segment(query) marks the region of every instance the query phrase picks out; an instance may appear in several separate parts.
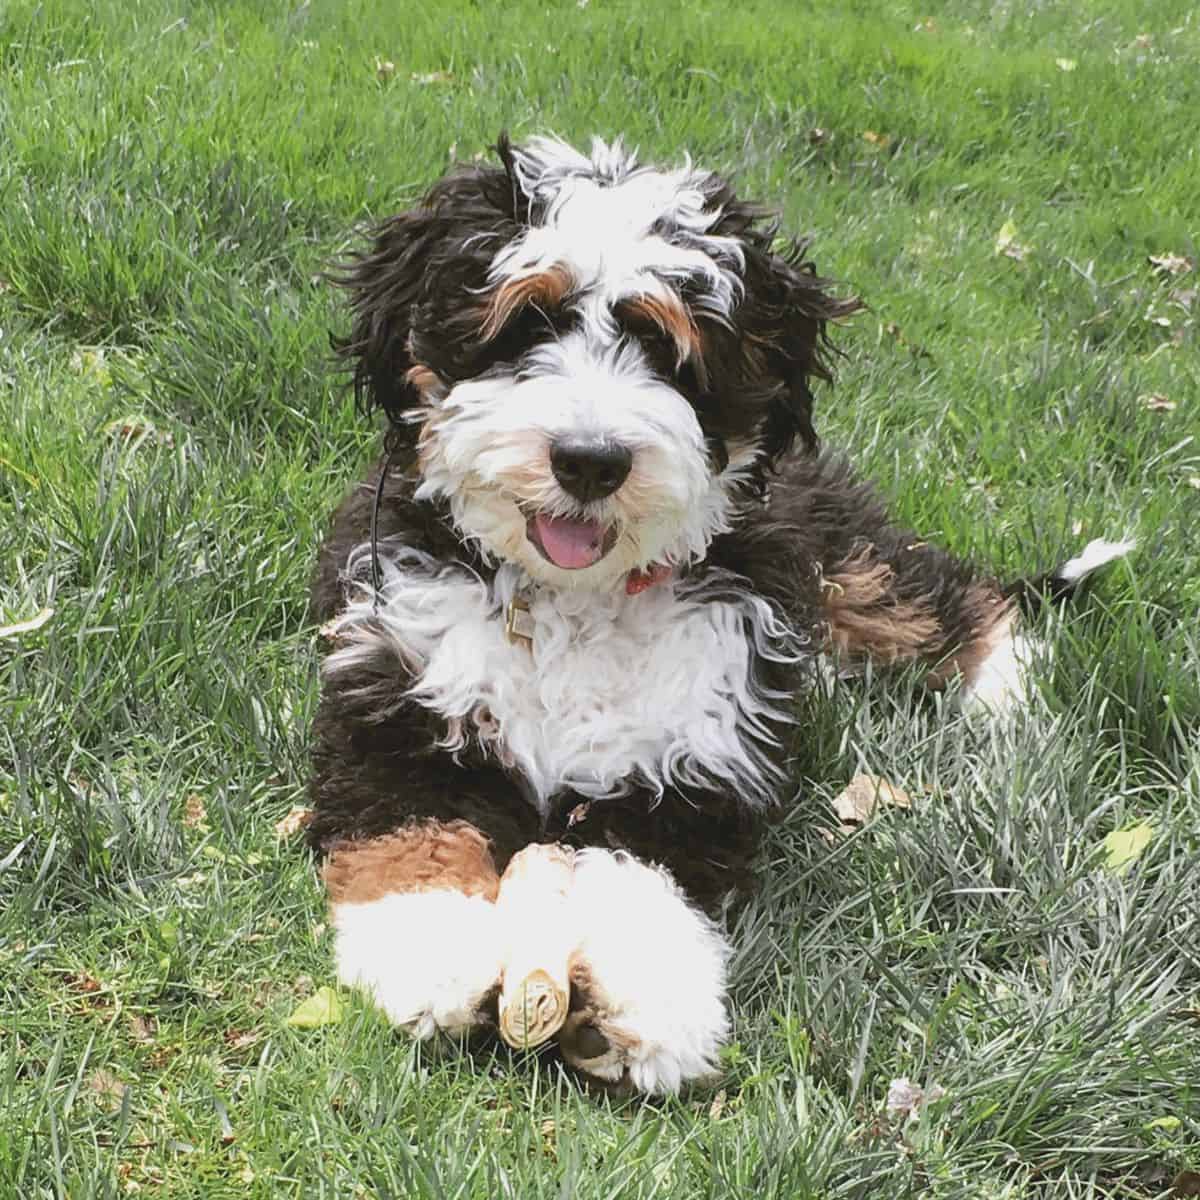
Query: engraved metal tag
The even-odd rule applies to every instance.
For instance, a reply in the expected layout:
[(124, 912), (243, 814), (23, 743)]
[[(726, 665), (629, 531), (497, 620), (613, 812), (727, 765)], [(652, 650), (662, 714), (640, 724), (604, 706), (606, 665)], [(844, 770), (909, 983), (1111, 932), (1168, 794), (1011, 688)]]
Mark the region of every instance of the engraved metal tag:
[(515, 598), (507, 605), (505, 619), (505, 631), (509, 641), (514, 644), (523, 643), (527, 649), (532, 649), (535, 625), (527, 602), (519, 598)]

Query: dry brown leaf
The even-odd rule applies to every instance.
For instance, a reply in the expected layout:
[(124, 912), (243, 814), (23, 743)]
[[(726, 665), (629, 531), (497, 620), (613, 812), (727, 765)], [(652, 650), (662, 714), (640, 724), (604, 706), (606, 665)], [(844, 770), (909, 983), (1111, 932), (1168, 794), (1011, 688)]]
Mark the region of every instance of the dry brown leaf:
[(883, 149), (889, 146), (891, 139), (889, 135), (884, 134), (871, 130), (864, 130), (862, 134), (862, 139), (878, 149)]
[(241, 1050), (253, 1045), (260, 1040), (261, 1035), (257, 1031), (232, 1028), (225, 1031), (222, 1038), (228, 1049)]
[(842, 824), (839, 831), (844, 835), (852, 832), (870, 819), (880, 804), (900, 808), (911, 808), (911, 799), (909, 795), (882, 777), (863, 773), (855, 776), (846, 787), (831, 803)]
[(135, 1041), (143, 1044), (154, 1043), (158, 1028), (156, 1020), (152, 1017), (133, 1014), (130, 1018), (131, 1033)]
[(709, 1110), (709, 1120), (716, 1121), (720, 1119), (724, 1111), (726, 1100), (726, 1093), (725, 1089), (720, 1089), (712, 1101)]
[(1138, 396), (1138, 403), (1148, 411), (1163, 412), (1174, 411), (1177, 407), (1177, 403), (1161, 393), (1151, 393)]
[(146, 1062), (152, 1069), (162, 1070), (180, 1053), (180, 1046), (167, 1046), (157, 1045), (148, 1055)]
[(904, 1076), (892, 1080), (887, 1094), (886, 1107), (889, 1115), (907, 1118), (915, 1117), (923, 1105), (942, 1099), (945, 1095), (945, 1090), (938, 1083), (931, 1084), (927, 1090), (913, 1083)]
[(93, 994), (99, 992), (103, 986), (100, 980), (88, 972), (82, 971), (72, 976), (68, 984), (74, 991), (88, 994)]
[(147, 440), (169, 447), (174, 446), (174, 438), (170, 432), (160, 430), (147, 419), (136, 415), (132, 415), (107, 423), (102, 431), (107, 435), (126, 443), (140, 443)]
[(1200, 1197), (1200, 1173), (1185, 1170), (1179, 1173), (1173, 1180), (1169, 1194), (1173, 1198)]
[(102, 1068), (93, 1073), (88, 1082), (89, 1089), (94, 1095), (99, 1103), (113, 1111), (119, 1108), (128, 1088), (112, 1072)]
[(293, 806), (286, 815), (277, 822), (274, 827), (276, 837), (281, 840), (291, 837), (304, 828), (311, 822), (313, 815), (312, 809), (302, 806)]
[(207, 816), (206, 808), (203, 798), (197, 794), (191, 794), (186, 799), (184, 808), (183, 825), (188, 828), (197, 828), (205, 823)]
[(1195, 264), (1192, 260), (1184, 256), (1170, 252), (1148, 256), (1148, 260), (1156, 273), (1173, 276), (1184, 274), (1193, 269)]

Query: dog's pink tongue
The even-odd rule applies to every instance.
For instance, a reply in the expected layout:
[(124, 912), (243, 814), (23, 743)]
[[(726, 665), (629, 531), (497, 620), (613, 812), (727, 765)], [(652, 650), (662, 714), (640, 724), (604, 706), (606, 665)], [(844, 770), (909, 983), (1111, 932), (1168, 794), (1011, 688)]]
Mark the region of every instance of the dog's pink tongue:
[(537, 534), (547, 555), (555, 565), (565, 569), (578, 569), (592, 565), (602, 556), (604, 535), (604, 528), (600, 522), (592, 520), (576, 520), (539, 514), (535, 518)]

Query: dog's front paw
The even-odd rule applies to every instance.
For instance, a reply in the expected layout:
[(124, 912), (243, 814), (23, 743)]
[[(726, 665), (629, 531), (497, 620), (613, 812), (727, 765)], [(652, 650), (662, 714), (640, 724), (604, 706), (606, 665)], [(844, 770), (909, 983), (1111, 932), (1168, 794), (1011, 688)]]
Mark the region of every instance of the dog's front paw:
[(421, 892), (396, 893), (365, 903), (333, 904), (332, 917), (336, 932), (337, 976), (342, 983), (366, 990), (391, 1021), (422, 1040), (440, 1030), (458, 1034), (483, 1022), (483, 1005), (499, 985), (503, 952), (495, 907), (490, 900), (450, 889)]
[(716, 1074), (719, 1050), (730, 1033), (725, 1001), (725, 970), (729, 949), (717, 926), (690, 905), (669, 875), (624, 853), (590, 849), (577, 854), (570, 906), (578, 945), (571, 962), (571, 1010), (557, 1038), (564, 1057), (574, 1068), (608, 1085), (627, 1085), (646, 1093), (665, 1094)]

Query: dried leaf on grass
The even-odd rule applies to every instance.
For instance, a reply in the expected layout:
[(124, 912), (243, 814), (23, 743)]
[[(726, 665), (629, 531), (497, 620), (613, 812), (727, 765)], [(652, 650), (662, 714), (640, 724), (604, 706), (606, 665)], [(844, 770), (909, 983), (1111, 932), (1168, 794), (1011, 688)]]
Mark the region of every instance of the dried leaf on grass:
[(1149, 411), (1164, 412), (1175, 411), (1177, 403), (1161, 393), (1141, 394), (1137, 399), (1141, 406)]
[(1141, 822), (1126, 829), (1112, 831), (1103, 839), (1103, 847), (1105, 854), (1104, 866), (1110, 872), (1119, 876), (1124, 875), (1150, 844), (1154, 835), (1154, 827), (1147, 822)]
[(203, 798), (195, 793), (188, 796), (185, 802), (183, 818), (183, 825), (188, 828), (197, 828), (205, 824), (207, 816), (206, 808)]
[(887, 1094), (886, 1107), (889, 1115), (912, 1119), (919, 1115), (920, 1108), (927, 1104), (936, 1102), (945, 1096), (945, 1089), (936, 1083), (930, 1085), (927, 1090), (913, 1083), (906, 1077), (900, 1077), (892, 1080)]
[(343, 1017), (343, 1005), (335, 990), (324, 985), (312, 995), (298, 1005), (285, 1022), (289, 1026), (300, 1028), (311, 1028), (340, 1023)]
[(113, 1111), (119, 1108), (127, 1090), (127, 1086), (112, 1072), (102, 1068), (93, 1073), (88, 1082), (88, 1087), (101, 1105)]
[(1173, 1198), (1200, 1197), (1200, 1173), (1185, 1170), (1179, 1173), (1173, 1180), (1169, 1194)]
[(302, 806), (293, 806), (286, 815), (277, 822), (274, 827), (276, 837), (282, 840), (293, 836), (308, 825), (312, 821), (313, 813), (310, 808)]
[(1147, 1130), (1151, 1130), (1160, 1129), (1169, 1133), (1179, 1129), (1182, 1123), (1179, 1117), (1171, 1115), (1160, 1117), (1146, 1123), (1143, 1128)]
[(155, 1041), (158, 1030), (157, 1022), (153, 1017), (134, 1014), (130, 1016), (130, 1028), (133, 1039), (137, 1042), (144, 1044), (149, 1044)]
[(846, 787), (831, 803), (841, 823), (837, 832), (844, 836), (851, 834), (870, 819), (880, 805), (907, 809), (912, 807), (911, 796), (882, 777), (863, 773), (855, 776)]
[(997, 255), (1002, 255), (1019, 262), (1024, 260), (1029, 252), (1029, 247), (1017, 241), (1017, 229), (1013, 220), (1006, 220), (996, 235), (994, 250)]
[(1164, 275), (1175, 276), (1187, 273), (1194, 268), (1194, 262), (1188, 257), (1170, 252), (1157, 255), (1149, 255), (1148, 260), (1155, 272)]
[(169, 432), (159, 430), (149, 419), (136, 415), (132, 415), (107, 423), (102, 431), (108, 436), (119, 439), (126, 443), (138, 444), (148, 440), (170, 447), (174, 445), (173, 435)]
[(885, 149), (890, 145), (891, 139), (889, 135), (883, 134), (869, 129), (863, 131), (862, 136), (863, 140), (878, 149)]

